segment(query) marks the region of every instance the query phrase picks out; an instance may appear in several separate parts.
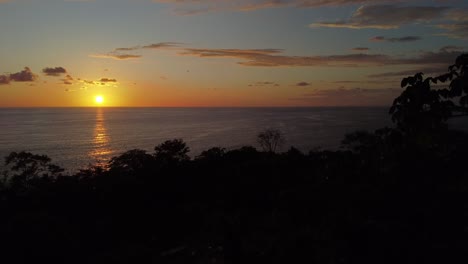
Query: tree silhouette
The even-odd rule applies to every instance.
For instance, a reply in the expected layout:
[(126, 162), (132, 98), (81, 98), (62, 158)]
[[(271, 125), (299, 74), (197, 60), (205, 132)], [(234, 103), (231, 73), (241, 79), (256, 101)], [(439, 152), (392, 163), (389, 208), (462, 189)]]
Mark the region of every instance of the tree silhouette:
[(178, 162), (187, 161), (191, 159), (187, 154), (190, 150), (186, 143), (181, 139), (174, 139), (172, 140), (168, 140), (161, 144), (155, 147), (155, 151), (154, 156), (156, 160), (166, 162)]
[(257, 141), (260, 145), (264, 151), (274, 153), (272, 152), (276, 152), (277, 148), (281, 147), (284, 144), (285, 140), (283, 133), (280, 130), (276, 129), (266, 129), (258, 134), (257, 137)]
[(219, 160), (225, 155), (226, 151), (226, 149), (224, 148), (218, 147), (214, 147), (209, 149), (208, 150), (202, 151), (200, 155), (196, 157), (199, 160), (208, 160), (212, 161)]
[[(5, 158), (5, 166), (10, 170), (3, 173), (4, 175), (4, 181), (10, 181), (12, 185), (19, 185), (23, 186), (27, 185), (29, 181), (39, 178), (57, 177), (60, 176), (64, 169), (52, 163), (49, 157), (45, 155), (38, 155), (23, 151), (18, 153), (16, 152), (12, 152), (7, 156)], [(9, 174), (9, 171), (15, 173), (12, 175)]]
[(150, 154), (147, 154), (145, 150), (135, 149), (124, 152), (119, 156), (112, 158), (109, 162), (109, 167), (111, 171), (117, 171), (128, 174), (134, 174), (142, 171), (143, 169), (148, 168), (154, 159)]

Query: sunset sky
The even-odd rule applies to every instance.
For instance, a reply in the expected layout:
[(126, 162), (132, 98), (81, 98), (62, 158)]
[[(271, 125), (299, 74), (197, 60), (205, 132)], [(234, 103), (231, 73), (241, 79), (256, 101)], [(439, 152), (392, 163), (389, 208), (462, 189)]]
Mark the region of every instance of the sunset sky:
[(468, 50), (468, 0), (403, 1), (361, 0), (87, 0), (0, 0), (0, 107), (65, 106), (96, 106), (95, 96), (102, 96), (104, 106), (318, 106), (389, 105), (401, 89), (399, 85), (401, 78), (421, 71), (429, 75), (442, 74), (460, 53)]

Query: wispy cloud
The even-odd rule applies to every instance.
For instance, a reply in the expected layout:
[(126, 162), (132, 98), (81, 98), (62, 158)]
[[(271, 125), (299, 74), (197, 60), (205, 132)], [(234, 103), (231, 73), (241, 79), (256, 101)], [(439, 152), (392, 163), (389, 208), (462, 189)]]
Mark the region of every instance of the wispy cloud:
[(370, 41), (377, 42), (384, 42), (382, 41), (391, 42), (412, 42), (422, 40), (422, 37), (418, 36), (411, 36), (397, 37), (393, 37), (389, 38), (382, 36), (371, 37)]
[(278, 83), (270, 81), (260, 81), (262, 82), (257, 82), (247, 85), (250, 87), (254, 87), (271, 86), (276, 86), (274, 87), (281, 86)]
[(138, 59), (142, 57), (141, 55), (129, 54), (124, 54), (112, 52), (111, 53), (103, 54), (93, 54), (89, 57), (98, 58), (110, 59), (121, 60)]
[(142, 46), (142, 48), (147, 49), (163, 49), (174, 48), (178, 47), (183, 44), (182, 43), (174, 42), (162, 42), (158, 43), (154, 43), (149, 45)]
[(364, 5), (357, 9), (350, 19), (339, 21), (327, 21), (314, 23), (309, 26), (314, 27), (322, 27), (345, 28), (359, 29), (364, 28), (389, 29), (394, 29), (406, 24), (419, 23), (425, 23), (443, 18), (446, 13), (451, 8), (447, 7), (421, 6), (402, 6), (391, 4), (387, 5)]
[(447, 14), (447, 19), (452, 20), (452, 23), (442, 23), (436, 26), (439, 28), (445, 29), (447, 32), (442, 35), (454, 38), (461, 38), (465, 39), (468, 38), (468, 8), (459, 8), (451, 10)]
[(368, 55), (370, 54), (351, 54), (343, 55), (321, 56), (289, 56), (281, 55), (283, 50), (275, 49), (186, 49), (178, 54), (184, 56), (193, 56), (205, 58), (230, 58), (241, 59), (241, 61), (237, 62), (239, 65), (248, 66), (279, 67), (277, 66), (347, 66), (372, 65), (388, 63), (391, 59), (389, 56), (378, 54)]
[[(271, 8), (291, 7), (302, 8), (316, 8), (328, 6), (338, 6), (351, 5), (389, 3), (402, 2), (398, 0), (320, 0), (235, 0), (237, 1), (229, 0), (153, 0), (153, 2), (170, 5), (175, 13), (179, 15), (194, 15), (211, 12), (228, 11), (241, 11), (245, 12)], [(405, 2), (417, 2), (417, 0), (409, 0)]]
[(158, 43), (154, 43), (147, 45), (141, 45), (129, 47), (122, 47), (116, 48), (112, 51), (104, 54), (93, 54), (89, 57), (100, 58), (109, 59), (122, 60), (137, 59), (142, 57), (142, 55), (133, 54), (129, 53), (121, 53), (123, 52), (127, 52), (140, 50), (145, 49), (171, 49), (180, 47), (183, 43), (173, 42), (162, 42)]
[(321, 106), (367, 106), (371, 105), (380, 106), (388, 106), (396, 96), (401, 93), (401, 89), (375, 89), (353, 88), (348, 89), (341, 87), (340, 88), (328, 89), (318, 89), (309, 93), (304, 94), (299, 97), (289, 98), (292, 100), (302, 102), (310, 105)]

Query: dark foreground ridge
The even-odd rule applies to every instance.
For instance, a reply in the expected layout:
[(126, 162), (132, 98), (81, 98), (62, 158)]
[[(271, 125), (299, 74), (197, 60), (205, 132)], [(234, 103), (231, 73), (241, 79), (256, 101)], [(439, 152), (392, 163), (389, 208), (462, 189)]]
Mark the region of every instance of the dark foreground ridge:
[[(468, 86), (467, 75), (467, 55), (461, 55), (446, 75), (426, 79), (420, 74), (404, 79), (401, 86), (406, 89), (395, 101), (390, 111), (397, 127), (380, 129), (374, 132), (359, 131), (346, 136), (340, 151), (317, 150), (305, 154), (294, 148), (282, 153), (274, 152), (283, 139), (278, 131), (268, 130), (258, 136), (263, 152), (249, 146), (229, 151), (219, 148), (208, 149), (192, 160), (188, 155), (189, 149), (181, 139), (167, 141), (155, 147), (153, 154), (138, 150), (130, 150), (111, 160), (106, 167), (91, 167), (72, 175), (63, 175), (64, 170), (52, 163), (48, 157), (24, 152), (14, 152), (5, 158), (7, 170), (3, 172), (0, 185), (0, 262), (8, 263), (467, 263), (468, 252), (468, 134), (447, 129), (447, 118), (466, 114)], [(449, 88), (435, 89), (431, 84), (449, 82)]]

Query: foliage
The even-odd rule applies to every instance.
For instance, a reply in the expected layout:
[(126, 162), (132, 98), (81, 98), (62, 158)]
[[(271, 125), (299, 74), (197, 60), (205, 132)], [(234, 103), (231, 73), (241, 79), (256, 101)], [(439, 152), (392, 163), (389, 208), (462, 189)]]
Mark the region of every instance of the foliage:
[[(423, 132), (437, 131), (447, 128), (446, 120), (458, 112), (468, 113), (468, 76), (467, 72), (468, 66), (468, 54), (464, 54), (459, 56), (456, 60), (455, 64), (449, 67), (449, 72), (434, 78), (433, 77), (423, 78), (423, 73), (418, 73), (411, 77), (404, 78), (401, 83), (401, 87), (405, 89), (400, 96), (395, 99), (392, 106), (389, 111), (392, 116), (392, 120), (396, 123), (398, 128), (407, 133), (412, 134), (416, 134)], [(448, 82), (446, 81), (451, 81), (448, 88), (432, 89), (431, 85)], [(459, 105), (454, 103), (454, 98), (459, 98)]]

